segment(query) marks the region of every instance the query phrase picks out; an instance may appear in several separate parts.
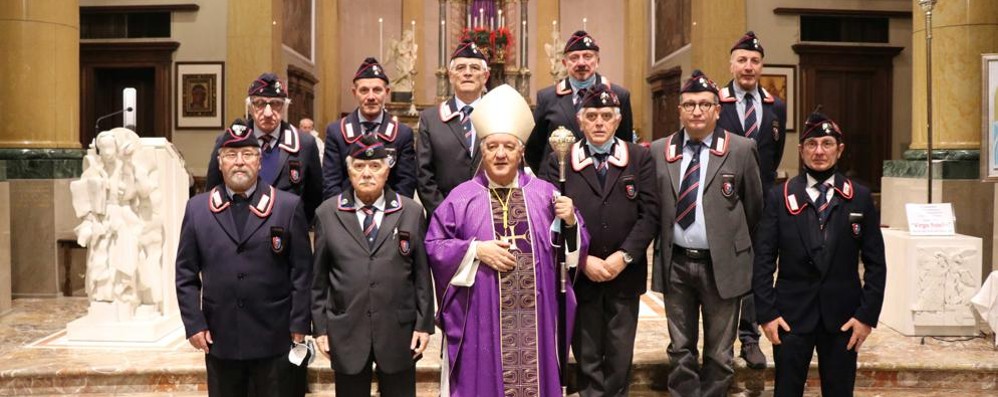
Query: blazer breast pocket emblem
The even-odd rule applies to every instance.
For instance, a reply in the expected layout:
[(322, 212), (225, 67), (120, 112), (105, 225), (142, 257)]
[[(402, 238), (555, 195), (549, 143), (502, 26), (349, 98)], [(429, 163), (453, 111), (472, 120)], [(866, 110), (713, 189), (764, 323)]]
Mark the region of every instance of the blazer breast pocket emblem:
[(288, 162), (289, 166), (289, 179), (292, 184), (298, 184), (302, 181), (302, 177), (301, 162), (296, 160), (292, 160)]
[(411, 252), (411, 248), (410, 233), (406, 231), (398, 231), (398, 248), (401, 255), (405, 256), (409, 256)]
[(271, 249), (275, 254), (279, 254), (283, 253), (284, 249), (284, 229), (281, 227), (271, 227)]
[(734, 185), (735, 183), (735, 175), (731, 174), (722, 174), (721, 194), (725, 197), (732, 197), (734, 193), (735, 189)]
[(635, 178), (629, 175), (622, 178), (621, 181), (626, 196), (629, 200), (633, 200), (637, 197), (638, 191), (636, 184)]

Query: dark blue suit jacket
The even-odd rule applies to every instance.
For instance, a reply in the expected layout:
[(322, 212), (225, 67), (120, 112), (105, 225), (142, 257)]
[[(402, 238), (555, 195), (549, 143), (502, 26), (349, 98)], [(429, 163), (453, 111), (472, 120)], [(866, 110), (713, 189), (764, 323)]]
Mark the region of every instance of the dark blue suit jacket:
[(217, 187), (206, 193), (199, 194), (188, 201), (182, 226), (176, 264), (176, 283), (179, 306), (187, 338), (207, 328), (214, 338), (208, 354), (223, 359), (256, 359), (289, 353), (292, 332), (310, 334), (310, 284), (312, 280), (312, 254), (303, 202), (298, 196), (279, 190), (259, 181), (251, 200), (244, 230), (236, 230), (231, 207), (224, 187)]
[[(883, 301), (886, 273), (883, 238), (880, 228), (880, 218), (869, 189), (854, 183), (840, 174), (835, 175), (835, 194), (829, 204), (829, 217), (824, 230), (819, 229), (816, 210), (806, 191), (806, 175), (802, 174), (769, 190), (763, 217), (757, 228), (754, 244), (755, 253), (753, 283), (758, 322), (762, 325), (782, 315), (794, 333), (808, 333), (823, 325), (828, 332), (837, 332), (852, 317), (872, 327), (877, 325)], [(865, 267), (861, 285), (858, 267), (860, 256)], [(779, 262), (778, 273), (774, 287), (773, 276)]]
[[(363, 129), (356, 109), (347, 116), (328, 125), (326, 131), (323, 176), (323, 200), (339, 195), (351, 187), (346, 168), (346, 158), (349, 154), (349, 146), (363, 135)], [(395, 150), (394, 159), (395, 163), (390, 172), (387, 184), (391, 189), (410, 198), (414, 197), (417, 184), (415, 150), (413, 133), (410, 127), (400, 122), (385, 111), (382, 122), (377, 131), (378, 136), (385, 144), (386, 148)]]
[[(577, 120), (577, 110), (573, 102), (573, 92), (567, 78), (553, 85), (540, 90), (537, 94), (537, 103), (533, 113), (535, 126), (525, 145), (525, 157), (526, 163), (536, 173), (540, 172), (550, 152), (548, 140), (551, 132), (562, 126), (573, 132), (577, 141), (584, 137)], [(597, 74), (596, 84), (608, 85), (617, 96), (620, 102), (621, 121), (614, 136), (628, 142), (632, 142), (633, 134), (633, 121), (631, 105), (628, 91), (619, 85), (613, 84), (602, 75)]]
[[(281, 170), (276, 175), (274, 180), (263, 182), (273, 186), (278, 189), (296, 194), (304, 200), (304, 209), (308, 221), (312, 222), (316, 208), (322, 203), (322, 177), (318, 151), (315, 139), (311, 134), (299, 132), (295, 127), (286, 122), (280, 124), (281, 134), (277, 146), (272, 150), (280, 150), (279, 166)], [(223, 181), (218, 162), (217, 155), (221, 144), (228, 133), (223, 131), (217, 138), (211, 155), (206, 177), (206, 192), (216, 186), (222, 185)], [(253, 129), (253, 124), (250, 120), (249, 129)]]
[[(768, 190), (774, 184), (777, 170), (781, 162), (786, 138), (786, 128), (787, 112), (786, 105), (782, 100), (771, 95), (763, 88), (759, 87), (762, 104), (762, 118), (757, 131), (750, 137), (756, 141), (759, 154), (760, 176), (764, 190)], [(745, 132), (742, 121), (738, 115), (736, 107), (737, 98), (734, 93), (733, 82), (729, 82), (727, 86), (723, 87), (719, 94), (721, 106), (721, 112), (717, 125), (738, 135), (745, 136)]]

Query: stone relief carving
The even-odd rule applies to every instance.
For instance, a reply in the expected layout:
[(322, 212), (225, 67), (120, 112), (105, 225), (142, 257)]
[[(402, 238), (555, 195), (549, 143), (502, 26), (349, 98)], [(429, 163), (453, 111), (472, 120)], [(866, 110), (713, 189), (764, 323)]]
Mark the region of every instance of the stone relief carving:
[(918, 297), (912, 308), (917, 322), (932, 323), (945, 319), (974, 321), (969, 308), (970, 299), (978, 287), (973, 276), (972, 259), (976, 253), (974, 249), (963, 247), (918, 247), (917, 252), (916, 276), (918, 292)]

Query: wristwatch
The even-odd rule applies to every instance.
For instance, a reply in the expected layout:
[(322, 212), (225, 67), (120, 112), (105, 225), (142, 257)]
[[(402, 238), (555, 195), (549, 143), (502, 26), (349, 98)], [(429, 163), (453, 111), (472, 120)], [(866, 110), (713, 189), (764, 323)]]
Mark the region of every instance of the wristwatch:
[(623, 259), (625, 263), (625, 264), (629, 265), (630, 264), (634, 261), (634, 259), (630, 254), (625, 251), (621, 251), (623, 254)]

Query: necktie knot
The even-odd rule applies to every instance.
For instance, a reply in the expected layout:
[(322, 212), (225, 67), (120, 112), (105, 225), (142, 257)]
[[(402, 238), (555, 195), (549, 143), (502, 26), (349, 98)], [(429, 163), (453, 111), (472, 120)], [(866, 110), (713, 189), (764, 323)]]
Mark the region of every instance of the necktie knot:
[(233, 194), (232, 199), (231, 201), (236, 204), (248, 202), (248, 198), (246, 195), (237, 193), (238, 194)]
[(827, 184), (823, 183), (817, 183), (813, 186), (823, 195), (827, 194), (827, 193), (830, 188), (831, 187)]
[(692, 156), (693, 160), (697, 160), (698, 161), (701, 149), (705, 144), (701, 141), (688, 140), (686, 143), (687, 148), (692, 151)]
[(746, 93), (744, 97), (744, 100), (746, 104), (752, 104), (754, 99), (753, 94), (751, 93)]
[(460, 111), (462, 115), (462, 120), (470, 116), (470, 115), (474, 109), (474, 108), (469, 105), (467, 105), (463, 107)]
[(261, 148), (265, 150), (269, 150), (271, 146), (270, 147), (270, 143), (273, 139), (273, 136), (269, 134), (264, 134), (258, 138), (261, 143)]
[(362, 212), (368, 216), (372, 215), (376, 212), (377, 208), (373, 206), (368, 205), (361, 208)]
[(380, 123), (367, 121), (361, 122), (361, 123), (364, 129), (364, 133), (367, 134), (372, 132), (376, 130), (380, 125)]

